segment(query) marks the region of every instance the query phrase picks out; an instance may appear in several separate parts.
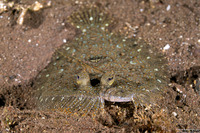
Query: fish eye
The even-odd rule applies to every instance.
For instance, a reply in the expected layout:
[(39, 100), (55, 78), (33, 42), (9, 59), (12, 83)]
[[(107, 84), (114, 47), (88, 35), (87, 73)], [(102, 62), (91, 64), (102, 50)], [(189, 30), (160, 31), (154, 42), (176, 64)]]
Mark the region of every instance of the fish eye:
[(110, 81), (114, 78), (112, 77), (107, 79), (109, 80)]
[(77, 76), (77, 80), (78, 79), (81, 77)]

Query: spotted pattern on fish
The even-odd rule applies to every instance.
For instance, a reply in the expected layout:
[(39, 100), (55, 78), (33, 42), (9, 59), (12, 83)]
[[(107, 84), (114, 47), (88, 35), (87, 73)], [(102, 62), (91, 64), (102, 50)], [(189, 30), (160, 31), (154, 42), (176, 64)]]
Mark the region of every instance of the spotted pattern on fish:
[[(37, 108), (44, 110), (48, 109), (51, 110), (57, 110), (64, 111), (69, 114), (74, 113), (85, 115), (92, 111), (96, 112), (104, 108), (105, 100), (113, 102), (128, 102), (132, 101), (136, 105), (152, 105), (158, 102), (167, 86), (168, 82), (167, 61), (163, 55), (157, 50), (141, 40), (133, 38), (128, 38), (119, 33), (112, 33), (109, 29), (116, 21), (111, 15), (100, 7), (95, 5), (91, 6), (86, 6), (75, 12), (68, 18), (68, 22), (81, 31), (81, 34), (57, 50), (53, 56), (51, 62), (38, 76), (35, 83), (37, 104)], [(79, 80), (79, 74), (84, 71), (83, 80)], [(94, 85), (91, 83), (95, 80), (101, 82)], [(110, 74), (115, 73), (113, 77), (106, 77), (112, 75)]]

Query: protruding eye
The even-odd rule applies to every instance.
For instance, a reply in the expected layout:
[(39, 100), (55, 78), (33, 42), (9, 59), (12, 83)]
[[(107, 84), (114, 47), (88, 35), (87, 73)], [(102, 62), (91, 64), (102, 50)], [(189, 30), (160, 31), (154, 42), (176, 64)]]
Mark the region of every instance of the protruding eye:
[(107, 79), (109, 80), (110, 81), (114, 78), (112, 77)]
[(90, 81), (90, 78), (88, 73), (84, 70), (83, 70), (78, 74), (77, 74), (75, 78), (77, 78), (76, 83), (77, 81), (77, 84), (81, 86), (85, 86), (89, 85)]
[(113, 71), (109, 71), (107, 72), (103, 75), (101, 79), (101, 83), (103, 86), (107, 86), (108, 87), (112, 85), (114, 83), (115, 79), (115, 75)]

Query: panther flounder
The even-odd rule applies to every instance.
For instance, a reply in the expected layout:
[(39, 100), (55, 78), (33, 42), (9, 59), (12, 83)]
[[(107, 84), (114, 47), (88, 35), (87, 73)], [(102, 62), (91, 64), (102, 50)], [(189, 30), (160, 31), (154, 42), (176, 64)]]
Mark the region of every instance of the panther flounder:
[(35, 83), (37, 102), (37, 108), (44, 110), (48, 109), (51, 110), (58, 110), (65, 111), (69, 114), (76, 113), (84, 115), (92, 111), (96, 112), (104, 108), (105, 100), (113, 102), (128, 102), (132, 101), (136, 105), (152, 105), (160, 101), (157, 99), (162, 98), (163, 89), (164, 91), (167, 87), (168, 82), (167, 61), (161, 53), (157, 52), (154, 48), (140, 40), (133, 38), (128, 38), (118, 33), (114, 33), (109, 29), (117, 22), (111, 16), (111, 15), (102, 8), (95, 5), (87, 6), (72, 14), (67, 21), (80, 30), (81, 30), (81, 34), (79, 35), (73, 40), (64, 45), (56, 51), (52, 58), (51, 62), (38, 76)]

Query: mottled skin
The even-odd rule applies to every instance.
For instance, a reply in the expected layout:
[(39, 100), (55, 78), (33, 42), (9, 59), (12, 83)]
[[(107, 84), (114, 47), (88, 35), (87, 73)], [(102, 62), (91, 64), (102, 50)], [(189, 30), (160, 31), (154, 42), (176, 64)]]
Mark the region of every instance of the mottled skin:
[[(117, 33), (113, 33), (108, 30), (116, 20), (110, 18), (109, 14), (100, 8), (95, 6), (87, 6), (73, 14), (68, 18), (68, 22), (82, 31), (80, 35), (72, 41), (64, 45), (58, 50), (55, 53), (50, 64), (41, 72), (36, 81), (35, 86), (37, 89), (36, 94), (37, 100), (37, 105), (39, 109), (53, 109), (64, 110), (67, 112), (77, 112), (81, 114), (86, 114), (91, 110), (98, 110), (104, 107), (104, 100), (115, 102), (126, 102), (133, 101), (135, 105), (141, 104), (142, 105), (156, 104), (162, 96), (162, 92), (167, 88), (167, 62), (165, 58), (153, 48), (140, 40), (127, 38)], [(94, 78), (95, 79), (101, 82), (96, 85), (90, 85)]]

